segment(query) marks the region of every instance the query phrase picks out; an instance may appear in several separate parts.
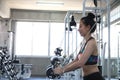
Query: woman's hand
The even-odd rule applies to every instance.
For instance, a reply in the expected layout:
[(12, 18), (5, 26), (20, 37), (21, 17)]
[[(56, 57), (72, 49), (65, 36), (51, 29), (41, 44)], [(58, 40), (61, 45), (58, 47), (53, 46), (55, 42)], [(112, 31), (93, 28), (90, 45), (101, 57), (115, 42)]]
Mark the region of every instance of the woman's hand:
[(58, 67), (54, 69), (53, 68), (54, 74), (63, 74), (64, 72), (63, 68), (59, 67)]

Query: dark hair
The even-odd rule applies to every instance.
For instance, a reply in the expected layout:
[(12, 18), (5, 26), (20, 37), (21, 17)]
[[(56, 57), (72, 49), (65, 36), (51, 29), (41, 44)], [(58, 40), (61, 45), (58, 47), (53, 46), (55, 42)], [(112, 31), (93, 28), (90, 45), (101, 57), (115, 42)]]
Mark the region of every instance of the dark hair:
[(96, 22), (94, 21), (95, 15), (92, 13), (87, 13), (89, 14), (85, 17), (81, 18), (82, 21), (86, 26), (90, 25), (90, 29), (91, 29), (90, 33), (93, 33), (96, 29)]

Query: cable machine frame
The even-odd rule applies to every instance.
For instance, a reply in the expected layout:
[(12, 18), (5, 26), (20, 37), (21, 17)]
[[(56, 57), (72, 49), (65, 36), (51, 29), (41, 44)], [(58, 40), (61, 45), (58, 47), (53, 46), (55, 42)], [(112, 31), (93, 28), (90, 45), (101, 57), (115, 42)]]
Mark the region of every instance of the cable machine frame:
[[(86, 9), (87, 10), (99, 10), (104, 12), (106, 9), (106, 13), (105, 11), (107, 17), (107, 21), (105, 22), (107, 22), (106, 26), (108, 27), (108, 60), (107, 65), (108, 69), (107, 67), (107, 72), (108, 80), (110, 80), (111, 76), (110, 67), (110, 58), (111, 60), (110, 53), (111, 53), (110, 50), (110, 0), (95, 0), (98, 1), (105, 1), (106, 4), (107, 2), (106, 7), (107, 8), (96, 7), (98, 6), (94, 7), (86, 7), (86, 1), (88, 0), (83, 0), (83, 16), (85, 16)], [(103, 33), (102, 34), (103, 36)], [(103, 63), (103, 65), (104, 65), (104, 64)]]

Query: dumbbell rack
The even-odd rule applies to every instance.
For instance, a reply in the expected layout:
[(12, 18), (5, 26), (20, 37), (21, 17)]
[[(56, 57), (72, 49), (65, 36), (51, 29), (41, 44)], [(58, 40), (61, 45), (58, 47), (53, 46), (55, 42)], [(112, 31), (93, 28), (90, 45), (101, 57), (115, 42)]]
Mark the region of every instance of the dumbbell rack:
[(10, 80), (18, 80), (16, 76), (17, 73), (14, 71), (14, 67), (15, 68), (13, 63), (12, 60), (9, 59), (9, 55), (7, 54), (5, 54), (7, 53), (2, 50), (0, 50), (0, 62), (1, 66), (0, 67), (2, 69), (0, 69), (2, 73), (1, 72), (2, 76), (5, 76), (3, 77), (8, 78)]

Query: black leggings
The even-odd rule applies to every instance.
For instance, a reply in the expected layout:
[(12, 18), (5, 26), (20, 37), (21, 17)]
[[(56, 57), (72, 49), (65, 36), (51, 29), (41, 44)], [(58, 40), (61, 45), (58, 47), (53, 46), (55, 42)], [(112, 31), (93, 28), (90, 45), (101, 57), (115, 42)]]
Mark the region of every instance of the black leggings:
[(83, 77), (83, 80), (105, 80), (100, 73), (101, 72), (96, 72), (94, 73), (93, 73)]

